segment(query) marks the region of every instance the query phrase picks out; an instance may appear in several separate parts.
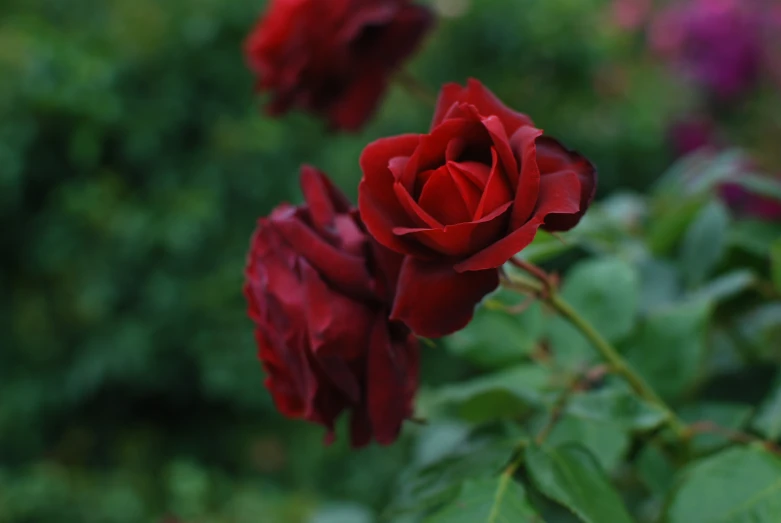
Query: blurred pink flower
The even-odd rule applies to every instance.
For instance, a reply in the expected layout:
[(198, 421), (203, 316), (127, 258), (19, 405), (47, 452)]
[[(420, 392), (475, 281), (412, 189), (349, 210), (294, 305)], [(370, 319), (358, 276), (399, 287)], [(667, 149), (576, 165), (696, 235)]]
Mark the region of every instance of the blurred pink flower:
[(643, 26), (650, 16), (652, 4), (652, 0), (613, 0), (612, 7), (612, 19), (616, 26), (629, 31), (638, 29)]

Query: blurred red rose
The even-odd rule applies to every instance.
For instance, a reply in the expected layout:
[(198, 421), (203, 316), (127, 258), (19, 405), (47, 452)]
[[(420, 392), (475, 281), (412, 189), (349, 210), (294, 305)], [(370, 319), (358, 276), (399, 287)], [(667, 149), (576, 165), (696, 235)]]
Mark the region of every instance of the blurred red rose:
[(417, 47), (434, 20), (429, 9), (413, 5), (407, 0), (271, 0), (268, 9), (246, 41), (245, 51), (250, 68), (259, 76), (258, 90), (274, 93), (268, 110), (271, 115), (279, 115), (295, 107), (324, 116), (333, 128), (350, 131), (359, 129), (373, 114), (387, 86), (390, 75)]
[(351, 443), (358, 448), (373, 439), (382, 444), (390, 444), (397, 438), (402, 422), (411, 415), (418, 374), (418, 344), (405, 325), (388, 320), (389, 308), (402, 257), (375, 243), (365, 231), (357, 211), (323, 174), (310, 167), (303, 167), (300, 182), (307, 204), (299, 206), (280, 205), (266, 218), (260, 219), (252, 240), (245, 273), (246, 281), (244, 288), (262, 363), (267, 373), (266, 384), (279, 410), (288, 417), (305, 419), (328, 427), (327, 441), (333, 440), (335, 419), (344, 411), (351, 412)]
[(403, 135), (377, 140), (366, 147), (361, 156), (363, 175), (359, 191), (359, 207), (367, 229), (383, 245), (406, 256), (401, 271), (392, 317), (404, 321), (419, 335), (435, 337), (449, 334), (465, 326), (471, 318), (475, 305), (498, 285), (498, 268), (530, 243), (540, 227), (550, 231), (565, 231), (576, 225), (592, 200), (596, 187), (596, 172), (592, 164), (580, 154), (570, 151), (535, 127), (529, 117), (508, 108), (477, 80), (470, 80), (466, 89), (453, 83), (442, 87), (429, 135)]

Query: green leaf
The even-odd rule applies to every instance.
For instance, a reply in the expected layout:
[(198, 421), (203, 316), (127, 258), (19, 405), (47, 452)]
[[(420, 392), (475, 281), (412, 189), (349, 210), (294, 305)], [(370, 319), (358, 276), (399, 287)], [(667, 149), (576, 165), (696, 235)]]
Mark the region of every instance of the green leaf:
[(597, 421), (609, 422), (626, 430), (650, 430), (662, 424), (667, 417), (666, 412), (661, 408), (640, 398), (629, 391), (614, 387), (599, 390), (576, 394), (567, 403), (566, 412), (575, 417)]
[(309, 521), (309, 523), (370, 523), (374, 520), (371, 511), (364, 506), (352, 504), (329, 504), (319, 508)]
[(725, 206), (719, 202), (714, 201), (701, 210), (693, 222), (688, 228), (684, 237), (680, 256), (681, 268), (686, 281), (693, 286), (700, 284), (707, 278), (726, 252), (727, 240), (727, 233), (730, 221), (730, 216)]
[(551, 445), (562, 445), (566, 443), (578, 444), (583, 446), (596, 458), (603, 470), (612, 471), (618, 466), (629, 448), (630, 440), (628, 432), (615, 423), (579, 418), (565, 413), (551, 431), (546, 441)]
[(667, 261), (656, 259), (648, 255), (641, 259), (638, 263), (638, 270), (641, 282), (641, 312), (646, 313), (666, 306), (677, 300), (681, 294), (680, 275), (675, 265)]
[(713, 280), (696, 291), (690, 294), (688, 299), (693, 301), (700, 300), (704, 300), (716, 304), (726, 300), (748, 289), (757, 282), (757, 277), (753, 272), (747, 269), (740, 269), (728, 273)]
[(728, 239), (730, 245), (759, 257), (766, 257), (769, 255), (771, 246), (781, 235), (781, 224), (752, 220), (742, 220), (733, 224), (730, 228)]
[(542, 523), (542, 519), (536, 513), (527, 500), (525, 491), (522, 485), (503, 473), (499, 478), (484, 478), (466, 481), (462, 486), (458, 497), (445, 507), (431, 516), (425, 519), (423, 523), (514, 523), (537, 522)]
[(767, 358), (777, 358), (777, 348), (781, 346), (781, 301), (777, 301), (763, 304), (742, 315), (737, 326), (741, 338), (751, 343), (756, 352)]
[(531, 244), (524, 248), (519, 254), (521, 258), (535, 264), (539, 264), (549, 260), (574, 248), (578, 245), (575, 237), (568, 235), (567, 239), (564, 243), (558, 238), (547, 232), (540, 230)]
[(521, 360), (533, 351), (542, 333), (543, 325), (542, 308), (537, 302), (519, 314), (510, 314), (502, 310), (492, 310), (487, 306), (479, 308), (474, 318), (466, 328), (454, 334), (447, 339), (447, 347), (454, 353), (474, 363), (486, 368), (499, 368)]
[(572, 444), (553, 447), (539, 447), (531, 445), (526, 449), (526, 463), (532, 479), (537, 488), (547, 497), (565, 506), (586, 523), (631, 523), (632, 519), (625, 508), (621, 499), (607, 478), (594, 457), (582, 447)]
[(619, 258), (610, 257), (584, 261), (574, 266), (567, 275), (561, 290), (562, 296), (588, 321), (604, 336), (611, 341), (620, 339), (628, 334), (635, 324), (639, 300), (639, 278), (634, 268)]
[(510, 369), (441, 388), (436, 395), (436, 402), (441, 405), (455, 408), (457, 414), (464, 419), (474, 422), (479, 422), (516, 416), (528, 411), (530, 405), (538, 404), (541, 400), (540, 394), (549, 381), (548, 371), (536, 364), (523, 364)]
[[(750, 420), (752, 410), (751, 406), (739, 403), (715, 402), (703, 402), (685, 406), (680, 409), (679, 415), (684, 422), (691, 423), (699, 423), (708, 422), (733, 431), (741, 429)], [(724, 434), (710, 433), (696, 434), (691, 442), (694, 450), (701, 452), (707, 452), (729, 443), (729, 439)]]
[(627, 358), (632, 366), (645, 378), (649, 385), (665, 398), (673, 398), (680, 395), (696, 380), (704, 355), (705, 346), (704, 342), (706, 325), (711, 311), (711, 305), (703, 300), (678, 304), (655, 312), (648, 317), (633, 340), (628, 343)]
[(498, 474), (507, 463), (517, 445), (517, 437), (511, 441), (481, 440), (468, 440), (454, 451), (432, 463), (428, 463), (424, 466), (415, 466), (407, 469), (403, 472), (394, 500), (386, 511), (387, 515), (414, 512), (428, 511), (450, 502), (458, 496), (462, 484), (471, 478)]
[(781, 238), (772, 244), (770, 249), (771, 265), (771, 275), (772, 281), (777, 290), (781, 293)]
[(586, 367), (588, 362), (596, 361), (599, 356), (585, 337), (565, 319), (558, 315), (549, 319), (546, 328), (547, 335), (553, 355), (553, 361), (556, 366), (576, 373)]
[(731, 181), (741, 186), (750, 192), (759, 195), (777, 200), (781, 204), (781, 184), (772, 178), (754, 174), (744, 174), (732, 180)]
[(781, 459), (753, 446), (729, 449), (695, 463), (684, 469), (668, 505), (666, 521), (670, 523), (778, 523), (781, 512)]
[(652, 252), (658, 255), (667, 255), (678, 242), (702, 207), (702, 202), (698, 199), (687, 199), (668, 204), (656, 209), (652, 217), (647, 239)]
[(776, 379), (772, 390), (760, 406), (757, 414), (751, 426), (769, 440), (778, 440), (781, 436), (781, 373), (779, 373)]
[(710, 152), (692, 153), (680, 159), (660, 177), (654, 189), (655, 198), (663, 201), (673, 198), (678, 198), (709, 191), (721, 183), (729, 179), (735, 178), (735, 174), (745, 171), (747, 163), (746, 153), (737, 149), (730, 149), (713, 156)]
[(675, 473), (675, 469), (668, 457), (655, 446), (648, 444), (643, 449), (637, 457), (636, 468), (639, 478), (643, 481), (650, 491), (658, 495), (665, 495), (672, 485)]

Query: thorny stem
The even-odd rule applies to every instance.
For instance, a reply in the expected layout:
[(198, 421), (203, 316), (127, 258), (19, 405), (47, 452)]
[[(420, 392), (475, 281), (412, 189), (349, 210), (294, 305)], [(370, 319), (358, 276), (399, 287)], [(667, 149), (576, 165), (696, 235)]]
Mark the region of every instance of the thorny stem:
[[(504, 275), (504, 285), (526, 294), (532, 293), (544, 301), (566, 319), (587, 338), (609, 366), (611, 372), (620, 376), (629, 384), (638, 395), (647, 401), (656, 405), (667, 414), (667, 423), (681, 440), (688, 440), (691, 435), (686, 426), (643, 379), (628, 364), (611, 344), (584, 318), (557, 293), (547, 274), (537, 267), (532, 271), (527, 271), (538, 279), (533, 279), (519, 275)], [(514, 260), (513, 264), (525, 270), (528, 263)]]
[(713, 433), (724, 437), (736, 443), (749, 444), (758, 443), (762, 445), (764, 449), (773, 454), (781, 457), (781, 448), (771, 441), (766, 441), (749, 434), (724, 427), (709, 421), (702, 421), (691, 424), (688, 428), (688, 432), (692, 435), (703, 433)]

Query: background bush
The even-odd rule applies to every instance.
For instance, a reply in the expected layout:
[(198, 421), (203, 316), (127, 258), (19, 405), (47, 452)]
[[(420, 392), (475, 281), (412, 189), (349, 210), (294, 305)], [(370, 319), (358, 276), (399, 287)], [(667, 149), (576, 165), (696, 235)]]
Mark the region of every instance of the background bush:
[[(298, 201), (297, 170), (301, 162), (321, 166), (354, 198), (360, 173), (356, 161), (363, 146), (377, 136), (426, 130), (432, 109), (394, 86), (375, 121), (359, 135), (327, 135), (318, 121), (297, 113), (276, 121), (262, 115), (241, 52), (242, 42), (264, 4), (258, 0), (104, 0), (5, 0), (0, 9), (0, 218), (3, 224), (0, 294), (0, 523), (155, 522), (170, 514), (196, 522), (341, 523), (367, 522), (396, 495), (395, 480), (406, 463), (435, 460), (439, 448), (464, 434), (458, 423), (409, 429), (416, 434), (392, 446), (350, 453), (342, 436), (333, 447), (322, 447), (322, 429), (280, 417), (265, 390), (241, 291), (244, 257), (255, 220), (283, 200)], [(613, 27), (605, 0), (478, 0), (456, 16), (444, 17), (409, 70), (433, 91), (443, 82), (478, 77), (512, 107), (530, 114), (538, 125), (594, 160), (600, 170), (602, 198), (620, 189), (645, 190), (672, 162), (666, 132), (671, 121), (699, 103), (696, 97), (647, 54), (642, 37)], [(426, 349), (423, 376), (428, 388), (472, 375), (482, 365), (468, 356), (469, 342), (457, 337), (450, 350)], [(781, 113), (777, 98), (764, 93), (732, 117), (735, 142), (756, 146), (772, 159), (774, 144), (750, 139), (767, 124), (768, 107)], [(435, 6), (445, 14), (460, 6), (459, 2), (440, 0)]]

